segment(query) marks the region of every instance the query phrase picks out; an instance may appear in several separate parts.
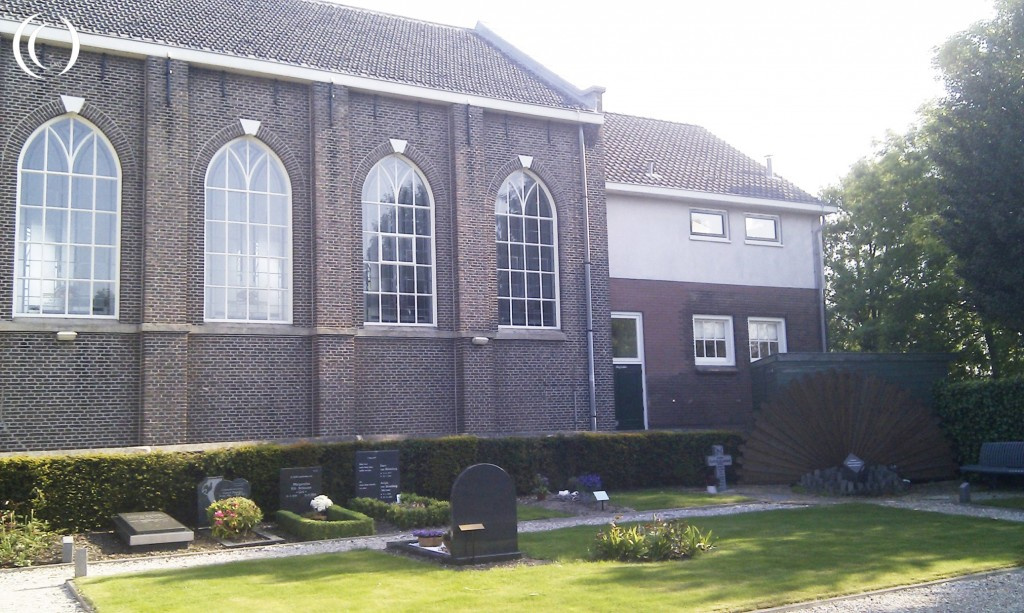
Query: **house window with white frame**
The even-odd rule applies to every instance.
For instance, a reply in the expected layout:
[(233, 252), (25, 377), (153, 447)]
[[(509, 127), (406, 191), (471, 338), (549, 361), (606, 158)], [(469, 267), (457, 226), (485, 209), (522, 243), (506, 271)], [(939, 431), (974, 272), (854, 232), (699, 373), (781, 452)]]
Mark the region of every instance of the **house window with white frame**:
[(369, 172), (364, 182), (362, 193), (364, 288), (364, 322), (370, 324), (435, 325), (434, 235), (433, 200), (428, 184), (417, 168), (402, 155), (394, 154), (381, 159)]
[(752, 362), (774, 354), (786, 352), (786, 341), (785, 320), (780, 318), (748, 318), (750, 358)]
[(45, 316), (115, 318), (118, 313), (121, 170), (114, 150), (100, 130), (79, 117), (61, 116), (39, 127), (28, 139), (21, 153), (18, 178), (14, 284), (14, 316)]
[(731, 316), (694, 315), (693, 320), (695, 365), (731, 366), (735, 364), (735, 355), (733, 333), (733, 321)]
[(540, 328), (555, 328), (559, 326), (558, 311), (557, 225), (554, 207), (548, 189), (532, 174), (522, 169), (512, 173), (502, 184), (495, 203), (499, 325), (506, 326)]
[(781, 226), (779, 217), (771, 215), (763, 215), (747, 214), (745, 217), (745, 237), (747, 242), (774, 244), (781, 244)]
[(690, 234), (691, 238), (718, 240), (728, 240), (728, 214), (724, 211), (690, 209)]
[(207, 169), (205, 184), (205, 321), (289, 323), (291, 319), (291, 194), (289, 178), (281, 162), (266, 145), (254, 137), (246, 136), (230, 141), (214, 155)]

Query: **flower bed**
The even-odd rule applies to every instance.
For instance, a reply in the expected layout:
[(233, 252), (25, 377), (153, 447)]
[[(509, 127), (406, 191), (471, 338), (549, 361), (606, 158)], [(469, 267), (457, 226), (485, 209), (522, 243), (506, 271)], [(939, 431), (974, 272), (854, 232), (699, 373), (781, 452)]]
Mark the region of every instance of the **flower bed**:
[(290, 511), (278, 510), (276, 516), (279, 527), (303, 540), (319, 540), (373, 535), (375, 533), (373, 519), (365, 514), (336, 505), (326, 508), (326, 520), (308, 519)]
[(401, 503), (390, 503), (368, 498), (354, 498), (349, 501), (349, 506), (376, 519), (387, 521), (402, 529), (425, 527), (444, 525), (450, 523), (450, 503), (422, 496), (404, 493), (400, 495)]

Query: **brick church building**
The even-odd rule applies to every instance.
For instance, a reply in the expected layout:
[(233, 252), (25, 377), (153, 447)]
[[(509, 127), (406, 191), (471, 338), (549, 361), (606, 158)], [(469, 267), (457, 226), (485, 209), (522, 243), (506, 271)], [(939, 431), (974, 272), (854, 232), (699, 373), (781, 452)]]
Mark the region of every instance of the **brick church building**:
[[(738, 199), (711, 202), (658, 167), (695, 151), (668, 146), (652, 161), (629, 122), (653, 121), (602, 113), (599, 89), (578, 90), (488, 30), (451, 27), (310, 0), (238, 3), (221, 0), (143, 3), (24, 0), (0, 6), (0, 74), (0, 452), (382, 435), (502, 434), (654, 427), (743, 426), (750, 412), (715, 410), (713, 394), (696, 394), (701, 409), (680, 414), (673, 405), (695, 372), (711, 366), (742, 383), (749, 364), (743, 343), (771, 352), (820, 346), (820, 293), (810, 245), (821, 203), (769, 174)], [(696, 297), (679, 300), (682, 310), (666, 314), (640, 298), (648, 293), (663, 302), (715, 294), (714, 279), (698, 288), (663, 262), (646, 270), (634, 261), (612, 214), (628, 219), (631, 197), (643, 215), (684, 215), (691, 238), (729, 244), (731, 222), (768, 244), (787, 226), (787, 243), (774, 264), (799, 268), (792, 275), (722, 276), (729, 297), (704, 307)], [(643, 423), (616, 410), (616, 367), (640, 362)], [(639, 348), (613, 351), (613, 310), (630, 318), (645, 311), (649, 358)], [(760, 167), (723, 143), (716, 150), (720, 159)], [(679, 124), (666, 124), (659, 131), (676, 140)], [(747, 307), (775, 296), (757, 313)], [(650, 172), (630, 178), (637, 163)]]

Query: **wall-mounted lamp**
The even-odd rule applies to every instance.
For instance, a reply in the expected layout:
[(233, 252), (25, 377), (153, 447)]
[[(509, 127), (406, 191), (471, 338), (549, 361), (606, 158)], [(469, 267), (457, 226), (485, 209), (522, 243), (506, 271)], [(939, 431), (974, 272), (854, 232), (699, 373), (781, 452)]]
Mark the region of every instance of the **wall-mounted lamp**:
[(479, 346), (487, 345), (489, 341), (488, 337), (482, 336), (476, 336), (472, 338), (472, 344)]
[(75, 331), (58, 331), (56, 335), (57, 340), (63, 342), (70, 342), (76, 340), (78, 333)]

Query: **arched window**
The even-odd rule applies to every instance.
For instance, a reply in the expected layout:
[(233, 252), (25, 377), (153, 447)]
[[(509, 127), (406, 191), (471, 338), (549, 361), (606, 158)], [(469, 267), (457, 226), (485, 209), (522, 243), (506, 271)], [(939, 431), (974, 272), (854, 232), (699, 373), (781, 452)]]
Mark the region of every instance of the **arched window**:
[(412, 164), (399, 155), (390, 155), (380, 160), (369, 172), (362, 188), (365, 323), (434, 325), (435, 320), (433, 218), (433, 199), (427, 182)]
[(501, 186), (495, 203), (496, 225), (499, 325), (512, 326), (558, 328), (558, 318), (557, 225), (551, 198), (545, 186), (531, 173), (520, 170), (511, 174)]
[(96, 127), (77, 117), (63, 116), (44, 124), (31, 135), (21, 153), (18, 176), (14, 315), (116, 318), (118, 305), (120, 178), (119, 162), (108, 140)]
[(259, 140), (247, 136), (231, 141), (215, 154), (207, 169), (205, 207), (205, 320), (210, 321), (256, 321), (286, 323), (291, 322), (291, 195), (289, 179), (281, 161)]

